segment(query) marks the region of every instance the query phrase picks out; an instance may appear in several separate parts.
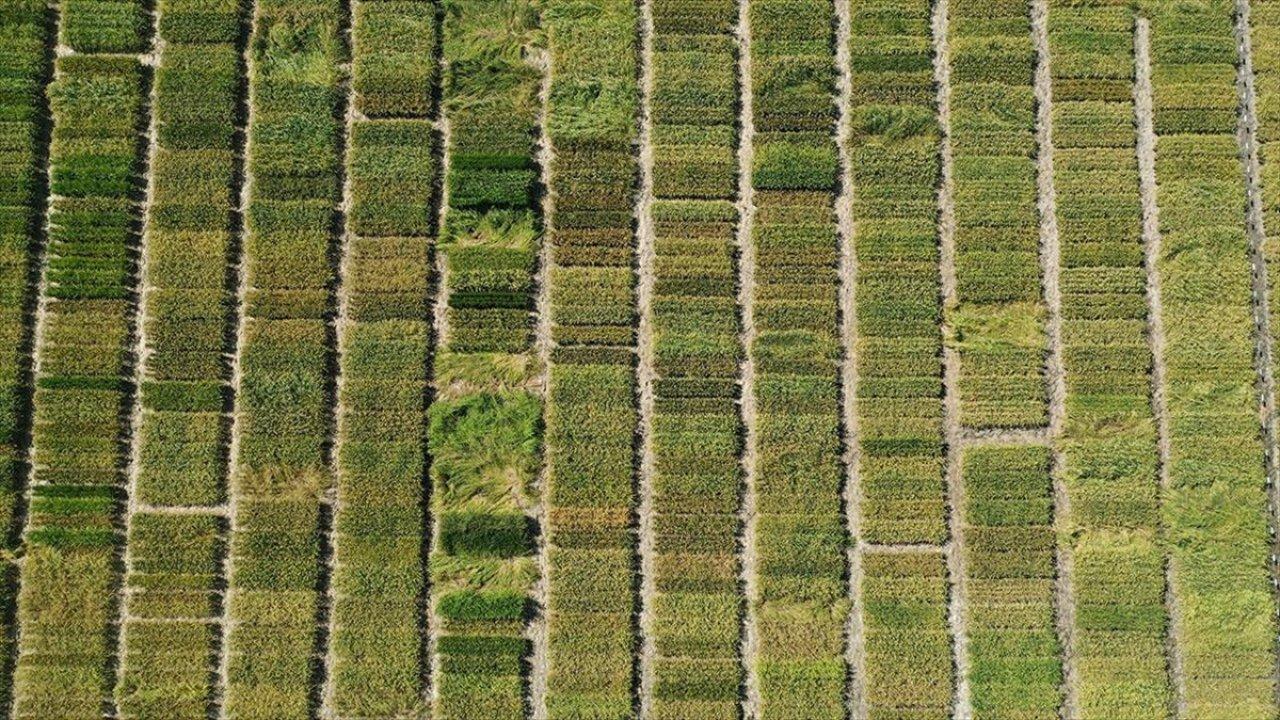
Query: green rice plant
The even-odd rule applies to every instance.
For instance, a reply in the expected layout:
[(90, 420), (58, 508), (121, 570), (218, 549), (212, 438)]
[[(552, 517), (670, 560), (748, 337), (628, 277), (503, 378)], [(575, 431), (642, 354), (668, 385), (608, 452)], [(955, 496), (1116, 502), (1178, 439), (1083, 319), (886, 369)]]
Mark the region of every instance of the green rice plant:
[(975, 717), (1058, 718), (1062, 697), (1063, 670), (1054, 614), (1055, 563), (1050, 449), (1042, 446), (968, 448), (961, 457), (965, 502), (961, 532), (964, 544), (966, 629), (968, 633), (969, 681)]
[(756, 253), (753, 294), (756, 339), (748, 351), (755, 362), (756, 452), (758, 595), (752, 599), (760, 638), (757, 662), (762, 712), (777, 718), (836, 718), (844, 716), (843, 619), (847, 611), (844, 580), (847, 537), (843, 529), (839, 383), (841, 351), (838, 333), (838, 244), (833, 208), (838, 178), (837, 146), (834, 137), (833, 6), (811, 0), (759, 0), (750, 6), (755, 160), (751, 170), (757, 208), (752, 242)]
[(1235, 133), (1237, 124), (1235, 4), (1221, 0), (1176, 3), (1161, 0), (1142, 4), (1151, 20), (1151, 54), (1161, 252), (1158, 260), (1166, 340), (1164, 351), (1170, 451), (1169, 486), (1161, 507), (1173, 573), (1173, 598), (1179, 612), (1172, 629), (1183, 666), (1185, 700), (1189, 714), (1208, 717), (1275, 718), (1276, 600), (1271, 583), (1271, 551), (1265, 471), (1256, 397), (1248, 239), (1242, 213), (1246, 196)]
[(310, 703), (320, 567), (321, 496), (333, 483), (326, 450), (331, 421), (329, 372), (333, 351), (329, 328), (333, 274), (329, 259), (337, 240), (334, 209), (339, 195), (339, 126), (337, 121), (340, 5), (329, 0), (305, 3), (270, 0), (258, 3), (249, 52), (249, 90), (254, 102), (249, 120), (247, 170), (249, 185), (244, 256), (247, 284), (237, 401), (239, 443), (231, 489), (237, 498), (230, 549), (232, 569), (226, 608), (232, 628), (225, 649), (229, 669), (224, 706), (229, 717), (306, 717)]
[(435, 137), (427, 119), (435, 92), (435, 5), (424, 2), (386, 2), (366, 0), (355, 5), (353, 80), (358, 110), (375, 119), (358, 119), (350, 128), (347, 170), (352, 199), (347, 216), (350, 233), (343, 275), (347, 320), (342, 344), (335, 548), (332, 704), (343, 717), (391, 717), (421, 712), (419, 601), (424, 593), (422, 547), (427, 421), (423, 408), (427, 396), (429, 247), (435, 232)]
[(947, 309), (948, 342), (959, 351), (961, 363), (959, 386), (962, 424), (970, 428), (1033, 427), (1047, 422), (1047, 406), (1042, 369), (1046, 344), (1040, 280), (1036, 170), (1035, 105), (1032, 83), (1035, 61), (1030, 30), (1029, 5), (1017, 3), (977, 2), (950, 5), (949, 32), (951, 51), (951, 127), (954, 185), (956, 306)]
[[(124, 483), (122, 438), (128, 426), (121, 413), (126, 399), (127, 349), (131, 320), (128, 298), (134, 285), (128, 258), (137, 241), (135, 198), (142, 155), (142, 70), (137, 58), (73, 55), (56, 60), (54, 81), (48, 90), (54, 128), (49, 160), (52, 186), (47, 277), (49, 288), (43, 335), (36, 349), (41, 361), (34, 398), (34, 478), (27, 527), (27, 551), (19, 597), (20, 646), (14, 685), (15, 717), (97, 715), (111, 696), (110, 680), (103, 670), (115, 653), (117, 523)], [(87, 11), (71, 5), (68, 13)]]
[[(6, 181), (0, 187), (0, 338), (7, 350), (0, 355), (0, 525), (5, 535), (0, 547), (12, 552), (22, 520), (17, 507), (28, 469), (22, 446), (25, 431), (23, 415), (28, 393), (24, 352), (28, 351), (29, 309), (35, 292), (29, 280), (33, 259), (33, 240), (37, 238), (42, 217), (41, 119), (41, 99), (50, 69), (44, 51), (49, 40), (45, 4), (31, 0), (8, 3), (0, 13), (0, 78), (4, 79), (0, 99), (0, 161)], [(6, 560), (0, 564), (0, 631), (6, 639), (12, 637), (17, 586), (17, 566)], [(0, 674), (0, 705), (11, 701), (12, 685), (8, 676), (15, 648), (9, 639), (0, 642), (0, 657), (9, 658)]]
[(947, 570), (945, 557), (940, 549), (926, 548), (901, 552), (871, 550), (864, 554), (862, 589), (866, 659), (865, 692), (869, 718), (948, 717), (952, 711), (954, 667), (947, 616)]
[(655, 718), (737, 718), (742, 677), (738, 658), (742, 605), (738, 596), (737, 519), (741, 479), (738, 370), (743, 354), (738, 338), (735, 244), (737, 179), (737, 84), (734, 39), (737, 11), (735, 3), (692, 0), (660, 0), (654, 3), (652, 122), (654, 169), (655, 290), (652, 308), (654, 335), (655, 410), (653, 419), (655, 572), (652, 629), (655, 649), (652, 711)]
[(1109, 0), (1051, 3), (1048, 27), (1054, 100), (1053, 130), (1056, 209), (1059, 236), (1063, 358), (1067, 391), (1061, 472), (1071, 511), (1061, 519), (1071, 533), (1058, 541), (1070, 544), (1073, 561), (1070, 592), (1075, 611), (1072, 651), (1081, 717), (1164, 718), (1171, 692), (1162, 646), (1165, 634), (1162, 552), (1155, 539), (1159, 522), (1156, 432), (1149, 396), (1151, 359), (1146, 332), (1147, 311), (1133, 98), (1134, 67), (1133, 14), (1126, 3)]
[(422, 119), (434, 113), (433, 98), (438, 86), (438, 64), (434, 57), (437, 41), (437, 4), (426, 0), (366, 0), (354, 6), (353, 43), (358, 49), (352, 69), (352, 80), (359, 110), (369, 118), (403, 118)]
[[(155, 72), (154, 112), (157, 134), (143, 249), (147, 270), (144, 280), (141, 323), (145, 343), (135, 499), (146, 507), (213, 506), (225, 500), (227, 426), (221, 413), (229, 397), (229, 372), (224, 359), (232, 326), (231, 295), (227, 281), (235, 260), (230, 253), (235, 182), (233, 137), (240, 89), (239, 50), (224, 30), (241, 22), (238, 7), (197, 8), (166, 2), (160, 8), (160, 37), (166, 44)], [(212, 691), (211, 621), (221, 617), (213, 597), (221, 584), (218, 569), (223, 530), (211, 515), (173, 516), (150, 512), (135, 515), (127, 532), (131, 559), (125, 585), (129, 592), (121, 673), (115, 693), (122, 717), (203, 717)], [(176, 39), (165, 34), (178, 27)]]
[[(528, 600), (537, 572), (533, 559), (537, 527), (527, 514), (534, 505), (534, 482), (540, 468), (543, 407), (535, 386), (538, 370), (532, 347), (535, 260), (542, 233), (535, 187), (539, 170), (534, 157), (538, 126), (540, 73), (530, 61), (538, 36), (538, 16), (531, 3), (464, 0), (445, 4), (443, 33), (445, 114), (449, 124), (446, 188), (448, 201), (441, 235), (447, 315), (436, 363), (436, 397), (429, 411), (428, 437), (431, 459), (432, 509), (436, 530), (431, 559), (433, 607), (437, 624), (435, 717), (523, 717), (526, 711), (524, 666), (529, 649), (524, 634)], [(394, 192), (387, 199), (398, 207), (402, 195)]]
[(75, 51), (83, 53), (141, 53), (147, 49), (150, 24), (145, 4), (140, 0), (68, 0), (62, 5), (59, 37), (60, 41)]
[(635, 540), (630, 531), (634, 435), (637, 425), (634, 398), (633, 192), (638, 169), (633, 153), (639, 100), (636, 79), (636, 4), (623, 0), (548, 0), (540, 5), (553, 72), (550, 79), (546, 130), (555, 152), (548, 186), (556, 208), (548, 238), (553, 258), (550, 289), (553, 350), (546, 414), (547, 524), (550, 638), (547, 704), (550, 718), (632, 718), (633, 613), (637, 610), (632, 586)]
[(858, 331), (860, 463), (864, 541), (884, 544), (942, 542), (946, 533), (942, 461), (941, 349), (936, 190), (940, 172), (938, 154), (939, 134), (934, 101), (929, 4), (860, 0), (852, 6), (851, 66), (853, 95), (850, 111), (855, 218), (860, 218), (855, 239), (858, 264)]

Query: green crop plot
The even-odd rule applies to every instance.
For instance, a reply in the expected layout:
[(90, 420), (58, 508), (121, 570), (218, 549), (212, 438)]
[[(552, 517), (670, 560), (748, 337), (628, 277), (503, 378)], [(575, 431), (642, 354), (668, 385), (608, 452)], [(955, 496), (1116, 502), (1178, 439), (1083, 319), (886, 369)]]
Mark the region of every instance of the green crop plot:
[(936, 720), (1280, 720), (1277, 391), (1280, 62), (1280, 0), (5, 0), (0, 16), (0, 472), (0, 716), (23, 720)]

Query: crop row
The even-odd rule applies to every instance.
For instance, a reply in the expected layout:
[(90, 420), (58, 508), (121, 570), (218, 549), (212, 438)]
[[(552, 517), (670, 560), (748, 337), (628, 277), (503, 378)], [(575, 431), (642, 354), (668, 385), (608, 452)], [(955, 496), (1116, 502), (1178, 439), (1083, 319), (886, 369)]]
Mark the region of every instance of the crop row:
[(429, 117), (436, 88), (437, 5), (427, 0), (361, 1), (353, 4), (352, 70), (355, 118), (347, 139), (347, 174), (350, 193), (342, 284), (345, 312), (340, 321), (340, 371), (332, 622), (329, 675), (332, 711), (339, 717), (395, 717), (409, 714), (421, 705), (420, 670), (421, 632), (423, 504), (429, 323), (428, 289), (430, 245), (435, 229), (435, 132)]
[(549, 636), (548, 714), (552, 718), (624, 718), (632, 716), (632, 691), (635, 539), (631, 532), (633, 440), (637, 422), (635, 408), (632, 198), (637, 169), (633, 153), (638, 105), (636, 77), (636, 4), (627, 0), (552, 0), (544, 4), (544, 20), (552, 71), (546, 131), (554, 150), (549, 189), (555, 210), (549, 239), (553, 253), (550, 294), (554, 344), (546, 421), (547, 461)]
[(477, 0), (446, 2), (443, 35), (445, 113), (449, 123), (444, 230), (440, 238), (447, 317), (435, 366), (437, 393), (430, 410), (429, 436), (435, 533), (431, 572), (437, 655), (434, 716), (442, 718), (484, 717), (521, 718), (526, 710), (522, 667), (529, 650), (524, 627), (537, 570), (533, 561), (535, 529), (526, 509), (531, 507), (540, 460), (542, 403), (535, 387), (540, 368), (532, 349), (534, 271), (541, 230), (536, 193), (538, 166), (535, 158), (541, 74), (527, 59), (537, 28), (537, 12), (522, 2), (508, 8)]
[[(943, 471), (942, 387), (937, 190), (940, 171), (930, 3), (859, 0), (851, 7), (851, 158), (856, 228), (858, 328), (858, 389), (862, 534), (858, 541), (883, 544), (942, 543), (947, 535)], [(949, 639), (943, 626), (939, 656), (935, 661), (902, 663), (884, 674), (869, 664), (865, 688), (867, 708), (873, 717), (900, 712), (945, 712), (950, 705)], [(903, 628), (890, 630), (875, 607), (869, 607), (868, 656), (876, 658), (901, 651)], [(887, 580), (872, 573), (861, 590), (874, 596), (887, 591)], [(916, 580), (932, 586), (933, 563), (925, 562)], [(907, 574), (915, 565), (906, 562), (897, 569)]]
[(983, 0), (950, 5), (951, 99), (950, 133), (953, 147), (956, 307), (948, 308), (949, 340), (959, 351), (961, 363), (959, 386), (962, 425), (973, 428), (1032, 427), (1045, 423), (1047, 406), (1042, 372), (1045, 343), (1040, 278), (1036, 172), (1035, 103), (1032, 80), (1035, 64), (1027, 3), (1002, 0)]
[(756, 366), (757, 512), (758, 597), (753, 598), (759, 632), (758, 672), (762, 711), (775, 718), (843, 717), (844, 678), (845, 552), (848, 543), (841, 506), (840, 373), (841, 345), (838, 333), (838, 244), (833, 206), (838, 180), (837, 146), (834, 137), (833, 6), (817, 0), (754, 0), (749, 7), (755, 135), (752, 175), (757, 211), (752, 240), (756, 255), (753, 294), (757, 336), (749, 350)]
[(868, 716), (870, 720), (910, 718), (938, 718), (951, 716), (954, 667), (948, 616), (948, 583), (946, 559), (942, 549), (922, 547), (901, 552), (870, 549), (863, 555), (861, 592), (866, 653), (865, 657)]
[(323, 496), (334, 482), (328, 458), (331, 409), (333, 256), (338, 234), (335, 209), (339, 194), (338, 122), (341, 4), (335, 0), (259, 0), (254, 20), (249, 55), (250, 118), (246, 174), (249, 186), (244, 253), (245, 289), (240, 344), (236, 453), (231, 483), (233, 506), (228, 612), (226, 715), (239, 718), (307, 717), (315, 674), (313, 652), (317, 642)]
[(240, 77), (240, 54), (235, 44), (242, 17), (233, 5), (221, 11), (204, 10), (189, 0), (160, 3), (159, 40), (165, 45), (156, 69), (153, 108), (156, 136), (143, 245), (141, 321), (144, 340), (137, 465), (132, 500), (145, 509), (134, 512), (128, 528), (127, 594), (123, 652), (117, 695), (121, 717), (204, 717), (212, 690), (214, 638), (222, 604), (215, 597), (221, 584), (222, 521), (208, 514), (168, 514), (160, 511), (167, 506), (215, 506), (225, 499), (227, 425), (222, 414), (229, 392), (224, 356), (235, 313), (227, 278), (233, 263), (233, 205), (238, 188), (234, 144)]
[[(42, 220), (43, 180), (42, 155), (43, 92), (49, 71), (46, 46), (49, 41), (45, 3), (35, 0), (8, 3), (0, 12), (0, 136), (0, 166), (7, 181), (0, 189), (0, 341), (6, 349), (0, 357), (0, 534), (0, 549), (14, 551), (21, 518), (17, 506), (28, 468), (23, 447), (27, 376), (28, 327), (30, 322), (32, 253)], [(0, 637), (0, 656), (12, 658), (14, 650), (11, 626), (17, 589), (17, 566), (6, 560), (0, 564)], [(6, 660), (0, 680), (7, 689), (0, 691), (0, 704), (8, 703), (10, 688), (7, 673), (11, 668)]]
[[(85, 54), (117, 42), (109, 29), (95, 30), (97, 10), (94, 4), (71, 4), (61, 14), (62, 39), (75, 53), (58, 58), (49, 95), (53, 125), (50, 153), (50, 222), (43, 333), (37, 348), (38, 368), (34, 401), (34, 474), (26, 537), (28, 545), (19, 600), (22, 643), (15, 676), (15, 717), (96, 715), (112, 693), (111, 681), (104, 670), (115, 653), (118, 519), (124, 489), (122, 440), (126, 435), (130, 372), (137, 213), (143, 152), (145, 74), (137, 57)], [(144, 25), (119, 36), (120, 49), (139, 49), (146, 44)], [(139, 2), (112, 3), (125, 12), (140, 13)]]
[(1134, 17), (1126, 2), (1055, 0), (1050, 5), (1048, 38), (1052, 57), (1054, 172), (1059, 243), (1063, 361), (1067, 391), (1061, 469), (1070, 514), (1062, 519), (1075, 532), (1068, 540), (1073, 561), (1070, 592), (1074, 610), (1072, 654), (1081, 717), (1163, 718), (1167, 710), (1170, 690), (1163, 649), (1165, 633), (1163, 554), (1156, 541), (1159, 521), (1156, 425), (1152, 414), (1141, 206), (1134, 124)]
[(853, 4), (850, 44), (852, 49), (851, 145), (858, 270), (858, 389), (863, 540), (883, 544), (942, 542), (946, 535), (942, 466), (942, 396), (937, 190), (940, 171), (929, 3), (921, 0), (906, 4), (892, 0), (859, 0)]
[(1170, 485), (1164, 506), (1173, 573), (1173, 599), (1180, 612), (1173, 628), (1184, 674), (1184, 698), (1190, 715), (1257, 719), (1274, 716), (1276, 609), (1271, 583), (1265, 475), (1254, 383), (1250, 270), (1244, 219), (1245, 189), (1237, 142), (1236, 45), (1234, 3), (1224, 0), (1149, 2), (1157, 183), (1162, 247), (1157, 266), (1162, 286), (1170, 460), (1168, 470)]
[(974, 717), (1058, 718), (1063, 677), (1060, 645), (1055, 628), (1055, 562), (1050, 451), (1034, 445), (968, 449), (962, 459), (962, 475), (965, 491), (963, 538), (965, 551), (965, 606), (971, 695)]
[(732, 205), (737, 188), (736, 113), (738, 88), (733, 34), (737, 5), (730, 1), (660, 0), (654, 3), (652, 123), (654, 162), (655, 289), (653, 298), (655, 398), (653, 449), (655, 458), (655, 597), (652, 629), (655, 649), (653, 713), (660, 718), (736, 718), (741, 677), (738, 655), (740, 619), (737, 550), (740, 433), (738, 368), (743, 356), (738, 334), (734, 248), (738, 212)]

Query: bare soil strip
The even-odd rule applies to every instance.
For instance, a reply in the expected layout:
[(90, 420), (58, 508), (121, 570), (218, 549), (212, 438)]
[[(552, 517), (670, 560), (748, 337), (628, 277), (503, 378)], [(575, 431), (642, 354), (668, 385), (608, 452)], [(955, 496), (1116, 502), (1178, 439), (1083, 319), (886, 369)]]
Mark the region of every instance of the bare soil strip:
[(840, 247), (840, 310), (843, 357), (841, 372), (841, 393), (845, 475), (842, 497), (850, 543), (847, 560), (847, 591), (850, 609), (845, 628), (846, 636), (845, 660), (847, 667), (846, 710), (849, 718), (865, 718), (865, 643), (861, 599), (862, 571), (861, 520), (861, 492), (859, 472), (860, 442), (857, 406), (858, 364), (857, 347), (857, 305), (856, 298), (858, 271), (853, 204), (855, 191), (850, 146), (852, 90), (851, 41), (851, 9), (849, 0), (835, 0), (837, 22), (835, 55), (838, 77), (836, 142), (839, 150), (841, 173), (840, 193), (835, 206)]
[(228, 519), (226, 530), (226, 548), (222, 573), (226, 588), (222, 608), (222, 630), (218, 645), (218, 686), (215, 691), (214, 710), (219, 720), (226, 719), (225, 696), (230, 683), (230, 658), (228, 647), (234, 622), (230, 615), (234, 558), (231, 546), (239, 515), (239, 450), (242, 434), (242, 423), (239, 405), (243, 380), (243, 366), (241, 361), (246, 343), (246, 308), (249, 289), (248, 268), (244, 251), (248, 238), (247, 216), (253, 181), (248, 159), (251, 155), (253, 140), (251, 129), (255, 103), (253, 85), (248, 79), (253, 73), (252, 36), (258, 26), (259, 10), (257, 0), (248, 0), (251, 7), (247, 21), (249, 36), (244, 45), (241, 66), (244, 76), (243, 147), (237, 160), (240, 164), (242, 181), (236, 213), (241, 220), (237, 242), (239, 254), (236, 259), (235, 332), (234, 351), (229, 359), (231, 392), (230, 423), (225, 512)]
[(759, 601), (756, 540), (758, 524), (756, 482), (757, 458), (757, 418), (753, 348), (756, 337), (754, 318), (754, 294), (756, 263), (753, 230), (755, 213), (753, 178), (754, 144), (753, 62), (751, 52), (750, 0), (738, 0), (738, 20), (735, 32), (738, 48), (739, 117), (738, 162), (738, 200), (739, 222), (736, 234), (738, 249), (738, 300), (740, 321), (739, 332), (744, 354), (740, 370), (741, 416), (744, 438), (741, 462), (743, 487), (739, 511), (740, 541), (740, 571), (745, 605), (742, 616), (741, 657), (743, 672), (742, 713), (744, 720), (756, 720), (761, 714), (760, 681), (756, 665), (760, 641), (756, 619), (756, 605)]
[[(538, 384), (544, 415), (549, 402), (551, 357), (554, 344), (551, 296), (551, 274), (554, 256), (553, 247), (555, 208), (552, 187), (552, 170), (555, 154), (548, 128), (549, 103), (552, 73), (552, 55), (543, 49), (538, 62), (543, 74), (540, 90), (540, 143), (537, 155), (543, 192), (542, 197), (543, 231), (536, 276), (534, 349), (539, 369)], [(549, 625), (547, 613), (549, 597), (549, 560), (547, 538), (547, 502), (549, 490), (549, 468), (544, 451), (534, 489), (534, 504), (529, 510), (537, 527), (536, 550), (537, 578), (533, 587), (534, 614), (527, 625), (525, 634), (531, 646), (526, 684), (526, 717), (542, 720), (547, 716), (546, 700), (549, 669)]]
[[(953, 661), (955, 668), (954, 713), (957, 720), (968, 720), (972, 715), (969, 681), (968, 645), (964, 603), (965, 577), (961, 526), (963, 522), (963, 492), (960, 462), (963, 442), (958, 391), (960, 369), (958, 352), (944, 346), (944, 403), (943, 416), (946, 453), (944, 465), (948, 510), (948, 531), (951, 539), (944, 548), (949, 578), (948, 622), (953, 636)], [(953, 162), (950, 137), (950, 62), (948, 34), (949, 0), (936, 0), (932, 19), (935, 81), (940, 129), (941, 179), (939, 193), (940, 282), (944, 309), (953, 308), (957, 302)]]
[[(1252, 298), (1255, 328), (1255, 360), (1258, 375), (1257, 386), (1260, 420), (1262, 424), (1267, 481), (1270, 506), (1269, 523), (1273, 546), (1271, 562), (1276, 604), (1280, 606), (1280, 536), (1276, 533), (1280, 524), (1280, 450), (1277, 445), (1276, 389), (1274, 375), (1274, 346), (1270, 325), (1270, 294), (1268, 270), (1264, 248), (1266, 241), (1262, 195), (1261, 163), (1259, 158), (1257, 104), (1250, 23), (1250, 6), (1248, 0), (1236, 0), (1236, 37), (1239, 55), (1237, 89), (1240, 96), (1239, 141), (1243, 158), (1246, 184), (1246, 219), (1252, 275)], [(1275, 672), (1276, 703), (1280, 707), (1280, 652), (1276, 652), (1277, 664)]]
[(1079, 716), (1078, 674), (1074, 657), (1073, 629), (1075, 624), (1075, 608), (1072, 590), (1073, 550), (1071, 537), (1065, 532), (1071, 516), (1070, 501), (1063, 478), (1064, 460), (1060, 445), (1065, 421), (1067, 392), (1062, 341), (1062, 302), (1060, 285), (1061, 247), (1058, 233), (1054, 161), (1051, 59), (1048, 35), (1049, 0), (1033, 0), (1031, 8), (1032, 32), (1037, 55), (1035, 90), (1037, 101), (1037, 118), (1039, 211), (1041, 220), (1041, 257), (1044, 297), (1048, 313), (1046, 328), (1048, 347), (1046, 377), (1049, 415), (1048, 440), (1052, 450), (1052, 500), (1055, 530), (1057, 531), (1054, 598), (1055, 625), (1061, 650), (1063, 681), (1063, 718), (1075, 718)]
[[(1150, 47), (1150, 21), (1145, 18), (1138, 18), (1135, 29), (1135, 110), (1138, 133), (1137, 148), (1143, 216), (1144, 260), (1147, 278), (1148, 324), (1147, 332), (1153, 358), (1151, 378), (1152, 386), (1152, 405), (1157, 427), (1159, 460), (1159, 481), (1162, 494), (1167, 494), (1170, 486), (1169, 466), (1171, 455), (1169, 436), (1169, 419), (1165, 400), (1166, 370), (1164, 358), (1165, 340), (1158, 264), (1162, 239), (1159, 227), (1159, 215), (1155, 161), (1156, 153), (1156, 140), (1154, 131)], [(1182, 662), (1176, 637), (1179, 614), (1174, 591), (1176, 576), (1172, 561), (1165, 559), (1165, 602), (1168, 619), (1168, 635), (1166, 641), (1166, 654), (1173, 694), (1171, 712), (1174, 717), (1186, 717), (1185, 686)]]

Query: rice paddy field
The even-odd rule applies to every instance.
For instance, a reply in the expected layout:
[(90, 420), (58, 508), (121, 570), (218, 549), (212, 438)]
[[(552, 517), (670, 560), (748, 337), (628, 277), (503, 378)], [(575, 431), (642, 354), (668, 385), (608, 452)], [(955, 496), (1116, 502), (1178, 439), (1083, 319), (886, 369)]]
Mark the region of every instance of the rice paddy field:
[(1280, 720), (1280, 412), (1280, 0), (0, 0), (0, 718), (26, 720)]

